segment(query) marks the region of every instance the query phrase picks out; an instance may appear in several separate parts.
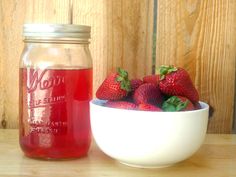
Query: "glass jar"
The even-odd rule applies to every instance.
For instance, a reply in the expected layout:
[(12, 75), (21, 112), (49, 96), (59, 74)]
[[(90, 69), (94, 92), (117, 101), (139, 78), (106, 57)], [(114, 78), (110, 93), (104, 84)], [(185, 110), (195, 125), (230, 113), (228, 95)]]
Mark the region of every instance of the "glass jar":
[(74, 25), (50, 24), (24, 24), (24, 42), (25, 44), (21, 59), (20, 68), (19, 105), (19, 141), (22, 149), (26, 156), (36, 158), (56, 159), (73, 158), (77, 158), (86, 155), (90, 147), (91, 137), (89, 107), (89, 102), (92, 98), (92, 60), (89, 48), (90, 26)]

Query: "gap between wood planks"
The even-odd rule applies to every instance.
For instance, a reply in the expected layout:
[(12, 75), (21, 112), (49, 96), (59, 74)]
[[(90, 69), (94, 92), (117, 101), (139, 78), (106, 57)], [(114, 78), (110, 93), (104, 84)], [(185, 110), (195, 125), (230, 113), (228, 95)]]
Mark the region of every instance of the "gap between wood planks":
[(152, 0), (154, 1), (153, 5), (154, 3), (153, 10), (153, 27), (152, 42), (152, 74), (155, 74), (156, 70), (156, 43), (157, 45), (156, 41), (157, 37), (156, 39), (157, 31), (157, 0)]
[(68, 20), (70, 24), (73, 24), (73, 0), (69, 0), (69, 16), (68, 14), (69, 19)]

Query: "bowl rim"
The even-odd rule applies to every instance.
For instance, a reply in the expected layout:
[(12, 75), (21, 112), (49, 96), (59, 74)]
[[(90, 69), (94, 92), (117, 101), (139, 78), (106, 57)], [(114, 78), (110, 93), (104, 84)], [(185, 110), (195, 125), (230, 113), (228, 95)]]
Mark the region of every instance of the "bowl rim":
[(201, 106), (201, 108), (196, 110), (184, 111), (168, 112), (170, 111), (147, 111), (139, 110), (125, 109), (121, 109), (117, 108), (107, 107), (101, 104), (103, 104), (108, 101), (106, 100), (102, 100), (95, 98), (90, 101), (90, 105), (96, 106), (102, 108), (100, 109), (119, 110), (131, 112), (142, 112), (151, 113), (166, 114), (164, 113), (172, 114), (176, 114), (191, 113), (195, 113), (209, 110), (209, 106), (206, 102), (200, 101), (199, 102)]

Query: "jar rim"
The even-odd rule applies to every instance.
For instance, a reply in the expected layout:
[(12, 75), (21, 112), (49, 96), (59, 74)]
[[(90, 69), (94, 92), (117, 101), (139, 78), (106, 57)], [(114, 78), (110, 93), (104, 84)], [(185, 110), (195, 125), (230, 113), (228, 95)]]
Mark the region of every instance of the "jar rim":
[(33, 38), (43, 39), (44, 38), (56, 39), (59, 40), (60, 38), (77, 39), (81, 39), (86, 40), (90, 39), (90, 35), (91, 27), (86, 25), (82, 25), (66, 24), (40, 24), (34, 23), (36, 24), (24, 24), (23, 27), (23, 36), (28, 39)]

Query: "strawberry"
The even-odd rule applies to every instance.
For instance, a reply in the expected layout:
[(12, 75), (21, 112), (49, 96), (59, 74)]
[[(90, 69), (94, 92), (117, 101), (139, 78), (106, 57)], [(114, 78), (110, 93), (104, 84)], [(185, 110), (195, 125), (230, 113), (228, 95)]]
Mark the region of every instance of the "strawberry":
[(190, 100), (185, 97), (179, 96), (173, 96), (171, 97), (163, 103), (162, 108), (164, 111), (168, 111), (172, 112), (177, 111), (185, 111), (194, 110), (195, 108), (193, 104)]
[(145, 83), (149, 83), (158, 84), (160, 79), (160, 77), (157, 73), (157, 75), (148, 75), (144, 77), (143, 78), (143, 82)]
[(131, 82), (131, 91), (132, 91), (136, 90), (139, 86), (143, 84), (143, 81), (140, 79), (131, 79), (130, 84)]
[(133, 96), (134, 102), (137, 104), (143, 104), (141, 103), (147, 104), (145, 103), (157, 105), (158, 104), (160, 105), (162, 103), (163, 99), (163, 97), (160, 91), (158, 86), (154, 84), (150, 83), (146, 83), (144, 84), (143, 84), (136, 89)]
[(99, 99), (104, 100), (119, 100), (125, 97), (131, 89), (130, 82), (128, 79), (128, 72), (120, 68), (118, 68), (116, 73), (111, 73), (103, 82), (98, 89), (96, 93), (96, 97)]
[(190, 100), (194, 103), (199, 101), (199, 95), (191, 80), (191, 79), (187, 71), (182, 68), (178, 68), (171, 66), (161, 66), (159, 70), (160, 74), (160, 78), (159, 87), (161, 91), (162, 92), (170, 96), (174, 95), (187, 97)]
[(132, 103), (125, 101), (107, 101), (104, 105), (108, 107), (116, 108), (125, 109), (136, 109), (136, 105), (133, 103)]
[(148, 111), (162, 111), (162, 109), (153, 105), (149, 104), (139, 104), (138, 107), (139, 110)]
[(124, 101), (133, 102), (133, 96), (134, 92), (139, 86), (143, 84), (143, 81), (140, 79), (131, 79), (130, 82), (131, 86), (131, 90), (128, 94), (124, 99), (121, 99)]

